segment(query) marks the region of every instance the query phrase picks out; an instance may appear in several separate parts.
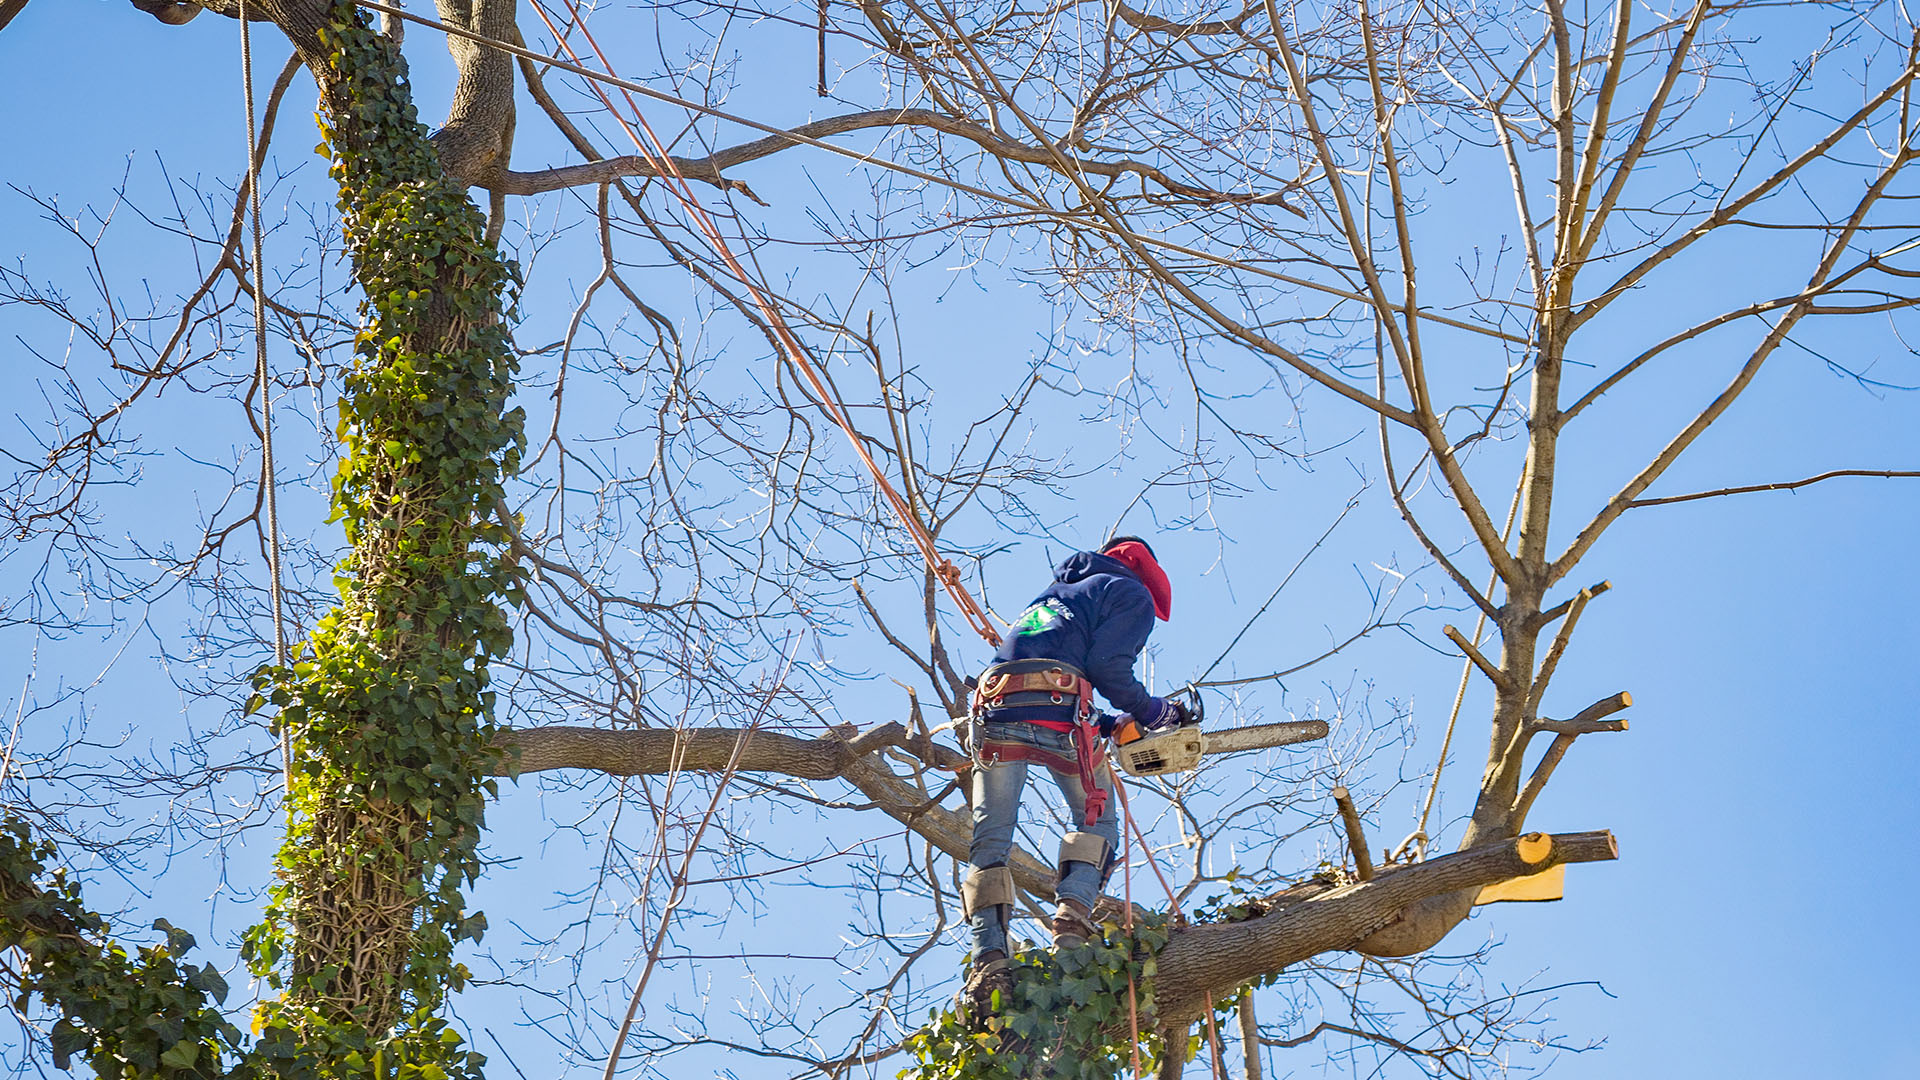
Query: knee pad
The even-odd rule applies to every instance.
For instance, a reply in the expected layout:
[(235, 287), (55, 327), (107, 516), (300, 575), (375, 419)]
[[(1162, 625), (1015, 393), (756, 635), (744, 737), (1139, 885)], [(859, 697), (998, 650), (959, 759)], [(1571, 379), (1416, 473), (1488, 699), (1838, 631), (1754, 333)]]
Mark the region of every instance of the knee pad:
[(1072, 863), (1084, 863), (1094, 867), (1103, 884), (1111, 870), (1114, 858), (1113, 845), (1103, 837), (1091, 832), (1077, 831), (1065, 834), (1060, 845), (1057, 870), (1062, 879), (1066, 876)]
[(969, 917), (978, 912), (992, 907), (1009, 907), (1015, 903), (1016, 897), (1013, 875), (1009, 867), (1001, 866), (971, 868), (961, 886), (962, 912)]

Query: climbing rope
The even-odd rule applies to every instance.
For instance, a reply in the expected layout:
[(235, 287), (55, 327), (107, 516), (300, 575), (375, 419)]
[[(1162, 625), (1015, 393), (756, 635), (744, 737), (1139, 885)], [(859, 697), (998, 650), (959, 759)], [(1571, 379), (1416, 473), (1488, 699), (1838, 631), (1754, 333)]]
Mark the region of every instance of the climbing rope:
[[(1435, 802), (1442, 773), (1447, 762), (1451, 743), (1463, 704), (1473, 666), (1472, 660), (1463, 660), (1463, 669), (1453, 702), (1438, 759), (1416, 830), (1399, 844), (1390, 856), (1391, 861), (1399, 862), (1403, 857), (1423, 861), (1429, 838), (1427, 831), (1429, 816)], [(1506, 543), (1514, 524), (1524, 488), (1517, 486), (1502, 534), (1502, 542)], [(1482, 609), (1470, 640), (1478, 648), (1487, 620), (1487, 614)], [(1498, 583), (1498, 576), (1496, 572), (1490, 576), (1486, 592), (1490, 594)]]
[[(274, 639), (274, 664), (284, 668), (288, 661), (288, 644), (284, 621), (281, 548), (277, 506), (277, 482), (272, 433), (270, 378), (265, 333), (265, 302), (259, 156), (256, 129), (256, 112), (247, 0), (239, 0), (240, 48), (247, 133), (246, 180), (251, 221), (251, 258), (255, 352), (255, 392), (259, 398), (262, 453), (261, 483), (267, 519), (267, 551), (270, 575), (269, 591)], [(283, 781), (291, 769), (290, 735), (283, 730), (279, 739), (283, 760)]]
[[(939, 580), (972, 630), (997, 649), (1001, 637), (987, 615), (965, 587), (958, 567), (939, 553), (934, 538), (910, 503), (898, 493), (864, 445), (858, 432), (791, 329), (782, 312), (733, 254), (730, 246), (626, 88), (620, 91), (639, 128), (629, 122), (597, 80), (589, 80), (593, 91), (724, 262), (730, 273), (748, 292), (766, 324), (771, 329), (788, 364), (804, 378), (831, 419), (839, 426), (872, 476), (878, 493), (886, 500), (919, 549), (931, 573)], [(577, 29), (607, 75), (618, 78), (613, 66), (590, 30), (576, 0), (565, 0), (570, 26)], [(571, 62), (584, 67), (583, 60), (539, 0), (535, 0), (533, 8)]]

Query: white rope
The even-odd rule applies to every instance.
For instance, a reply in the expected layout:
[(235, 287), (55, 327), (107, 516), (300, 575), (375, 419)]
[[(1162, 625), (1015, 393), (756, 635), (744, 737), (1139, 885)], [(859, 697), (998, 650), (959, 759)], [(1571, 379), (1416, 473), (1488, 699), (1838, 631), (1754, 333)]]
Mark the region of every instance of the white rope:
[[(277, 505), (277, 482), (272, 437), (270, 379), (265, 332), (265, 302), (259, 159), (247, 0), (239, 0), (238, 14), (247, 134), (246, 180), (250, 204), (252, 283), (256, 356), (255, 391), (259, 398), (263, 456), (261, 479), (267, 518), (267, 544), (274, 643), (274, 661), (277, 667), (287, 666), (288, 649), (284, 622), (281, 553)], [(289, 778), (291, 763), (290, 740), (283, 728), (280, 739), (283, 762), (283, 781)]]
[[(1473, 667), (1472, 661), (1468, 659), (1464, 664), (1429, 792), (1425, 801), (1417, 829), (1405, 839), (1393, 853), (1392, 860), (1398, 862), (1416, 843), (1419, 847), (1415, 858), (1423, 862), (1429, 837), (1427, 830), (1428, 820), (1436, 798), (1442, 772), (1447, 762), (1451, 743)], [(1502, 535), (1502, 543), (1506, 542), (1511, 533), (1525, 488), (1523, 483), (1516, 489)], [(1483, 609), (1480, 614), (1471, 638), (1473, 645), (1478, 648), (1488, 617)], [(1489, 595), (1499, 581), (1496, 574), (1490, 578), (1487, 589)]]

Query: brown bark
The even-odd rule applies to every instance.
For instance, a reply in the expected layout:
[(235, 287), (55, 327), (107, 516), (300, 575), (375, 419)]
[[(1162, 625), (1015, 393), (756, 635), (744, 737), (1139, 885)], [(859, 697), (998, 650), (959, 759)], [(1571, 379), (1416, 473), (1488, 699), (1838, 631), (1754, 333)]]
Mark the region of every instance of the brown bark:
[(1159, 955), (1156, 989), (1160, 1017), (1175, 1024), (1202, 1018), (1209, 994), (1220, 997), (1260, 975), (1275, 972), (1323, 952), (1358, 947), (1401, 920), (1422, 901), (1476, 892), (1487, 884), (1535, 873), (1562, 863), (1612, 860), (1618, 849), (1610, 832), (1534, 834), (1383, 871), (1372, 880), (1328, 890), (1264, 916), (1243, 922), (1193, 926), (1176, 932)]
[(1263, 1067), (1260, 1053), (1261, 1043), (1252, 992), (1248, 991), (1241, 995), (1238, 1007), (1238, 1015), (1244, 1058), (1245, 1080), (1263, 1080)]
[[(613, 730), (562, 726), (503, 731), (497, 742), (510, 752), (505, 768), (511, 775), (579, 767), (614, 775), (662, 774), (674, 771), (717, 772), (726, 767), (743, 732), (738, 729), (639, 729)], [(756, 731), (734, 769), (738, 772), (771, 772), (802, 779), (823, 780), (841, 776), (858, 756), (879, 747), (901, 745), (907, 736), (904, 727), (888, 723), (850, 740), (838, 734), (814, 740), (768, 731)]]
[[(457, 35), (448, 35), (447, 40), (458, 74), (446, 121), (433, 138), (443, 166), (449, 175), (470, 186), (493, 186), (509, 161), (515, 123), (513, 56)], [(492, 39), (509, 41), (517, 39), (516, 0), (437, 0), (441, 20)]]
[[(203, 9), (199, 4), (171, 0), (130, 0), (134, 7), (169, 25), (183, 25), (199, 15)], [(0, 27), (12, 17), (12, 12), (25, 5), (25, 0), (0, 6)]]
[[(817, 740), (764, 731), (755, 733), (734, 771), (772, 773), (807, 780), (843, 779), (872, 802), (873, 807), (902, 823), (950, 858), (966, 860), (973, 828), (969, 815), (939, 806), (937, 798), (887, 768), (872, 752), (888, 747), (905, 749), (935, 770), (952, 771), (963, 782), (970, 763), (962, 752), (924, 737), (913, 738), (901, 724), (887, 723), (854, 736), (851, 727)], [(716, 772), (725, 767), (742, 732), (738, 729), (640, 729), (612, 730), (558, 726), (503, 731), (496, 742), (509, 752), (502, 771), (514, 775), (561, 768), (584, 768), (619, 775), (664, 774), (675, 770)], [(1050, 898), (1057, 878), (1053, 866), (1018, 848), (1008, 862), (1021, 889), (1037, 896)]]
[[(1484, 885), (1539, 872), (1560, 863), (1608, 860), (1618, 855), (1611, 833), (1593, 832), (1506, 839), (1408, 866), (1381, 868), (1371, 881), (1308, 893), (1264, 917), (1238, 923), (1195, 926), (1178, 930), (1158, 961), (1161, 1015), (1177, 1023), (1200, 1018), (1208, 994), (1224, 995), (1251, 979), (1327, 951), (1353, 949), (1373, 955), (1402, 956), (1429, 948), (1470, 912), (1473, 898)], [(971, 837), (970, 817), (950, 809), (886, 767), (873, 752), (884, 747), (906, 748), (934, 768), (964, 769), (967, 759), (954, 749), (911, 737), (902, 725), (889, 723), (849, 738), (845, 732), (814, 740), (767, 732), (757, 733), (740, 759), (737, 771), (774, 773), (806, 779), (844, 779), (886, 813), (954, 859), (965, 859)], [(508, 770), (519, 773), (577, 766), (623, 775), (720, 770), (734, 753), (741, 731), (734, 729), (612, 731), (569, 727), (549, 727), (503, 732), (499, 743), (509, 750)], [(1018, 849), (1009, 862), (1021, 889), (1049, 897), (1056, 879), (1052, 866)]]

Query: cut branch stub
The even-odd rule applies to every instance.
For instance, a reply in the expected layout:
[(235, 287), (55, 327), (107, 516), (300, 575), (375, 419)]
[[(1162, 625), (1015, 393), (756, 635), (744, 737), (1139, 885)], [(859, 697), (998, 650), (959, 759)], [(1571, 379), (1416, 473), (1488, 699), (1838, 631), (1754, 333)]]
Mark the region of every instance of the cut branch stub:
[(1555, 733), (1555, 738), (1512, 804), (1512, 820), (1515, 828), (1523, 824), (1527, 814), (1567, 751), (1579, 735), (1607, 731), (1625, 731), (1629, 727), (1627, 721), (1608, 721), (1604, 719), (1631, 706), (1632, 700), (1630, 693), (1622, 691), (1594, 703), (1568, 721), (1543, 720), (1534, 722), (1531, 729)]
[(1500, 689), (1510, 689), (1510, 681), (1478, 648), (1473, 645), (1457, 627), (1450, 624), (1443, 627), (1443, 633), (1460, 648), (1465, 656), (1491, 681)]
[(1575, 596), (1542, 613), (1538, 619), (1539, 625), (1543, 627), (1550, 624), (1570, 611), (1575, 602), (1583, 595), (1590, 600), (1610, 590), (1611, 586), (1610, 581), (1604, 580), (1587, 588)]
[(1516, 853), (1522, 861), (1530, 865), (1542, 863), (1551, 852), (1553, 844), (1550, 835), (1536, 832), (1520, 836), (1516, 842)]
[(1343, 786), (1337, 786), (1331, 791), (1345, 826), (1350, 851), (1354, 858), (1357, 876), (1362, 881), (1372, 880), (1374, 874), (1374, 868), (1367, 845), (1363, 825), (1348, 789)]
[(1582, 589), (1569, 602), (1565, 618), (1534, 678), (1528, 694), (1528, 713), (1537, 710), (1567, 648), (1580, 618), (1588, 602), (1607, 588), (1607, 583), (1603, 582), (1598, 586)]
[[(1600, 720), (1630, 707), (1633, 703), (1630, 692), (1622, 691), (1595, 702), (1574, 716), (1568, 723), (1578, 725)], [(1621, 729), (1624, 730), (1624, 721)]]

